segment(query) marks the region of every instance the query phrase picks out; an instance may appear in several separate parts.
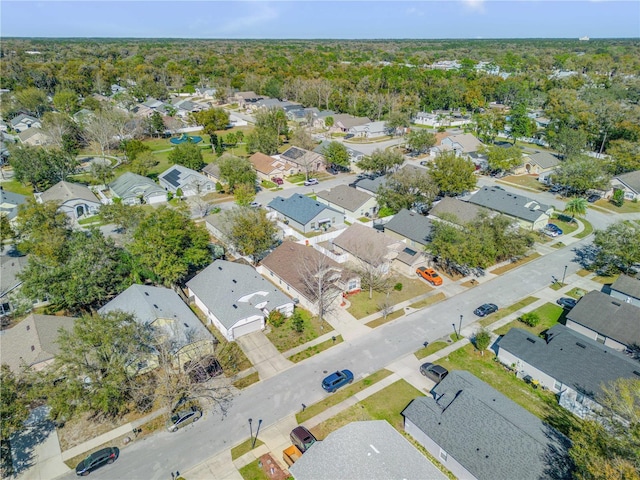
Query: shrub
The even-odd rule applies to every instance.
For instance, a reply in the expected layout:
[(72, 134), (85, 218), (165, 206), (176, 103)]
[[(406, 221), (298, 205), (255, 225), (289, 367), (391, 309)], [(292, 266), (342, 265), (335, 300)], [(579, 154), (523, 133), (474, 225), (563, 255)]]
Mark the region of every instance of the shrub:
[(540, 318), (538, 314), (534, 312), (528, 312), (530, 313), (525, 313), (519, 317), (519, 321), (520, 321), (531, 327), (534, 327), (540, 323)]
[(403, 285), (402, 283), (398, 283), (394, 285), (394, 290), (399, 292), (402, 291)]
[(298, 333), (302, 333), (304, 330), (304, 319), (300, 313), (299, 311), (295, 311), (292, 317), (291, 318), (291, 325), (292, 329)]
[(616, 189), (611, 200), (611, 201), (614, 205), (618, 207), (622, 207), (624, 203), (624, 191), (620, 189)]
[(475, 333), (474, 342), (476, 349), (483, 353), (488, 347), (491, 341), (491, 335), (489, 331), (485, 328), (481, 328)]
[(216, 192), (221, 193), (223, 193), (223, 186), (220, 182), (216, 182), (215, 186)]
[(281, 312), (277, 311), (278, 310), (274, 310), (269, 313), (269, 314), (267, 318), (268, 322), (275, 327), (279, 327), (283, 324), (285, 319)]

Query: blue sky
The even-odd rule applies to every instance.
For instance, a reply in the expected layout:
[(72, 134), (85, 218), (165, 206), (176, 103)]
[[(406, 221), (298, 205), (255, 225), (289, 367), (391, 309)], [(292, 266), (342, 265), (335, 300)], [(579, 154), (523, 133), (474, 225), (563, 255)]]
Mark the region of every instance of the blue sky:
[(343, 39), (402, 38), (428, 39), (433, 38), (574, 38), (586, 36), (593, 38), (640, 37), (640, 0), (519, 0), (501, 1), (497, 0), (331, 1), (298, 0), (294, 1), (201, 1), (159, 0), (137, 1), (114, 0), (108, 1), (2, 0), (0, 6), (2, 37), (93, 37), (271, 39), (296, 38), (300, 39), (331, 38)]

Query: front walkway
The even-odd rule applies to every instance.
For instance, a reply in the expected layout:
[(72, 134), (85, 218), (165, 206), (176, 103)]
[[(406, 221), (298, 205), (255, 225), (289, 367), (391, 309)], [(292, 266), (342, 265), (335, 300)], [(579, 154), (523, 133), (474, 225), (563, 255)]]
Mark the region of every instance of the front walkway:
[(284, 355), (279, 352), (262, 331), (257, 331), (246, 335), (240, 336), (236, 341), (255, 368), (259, 375), (260, 380), (264, 380), (273, 376), (293, 365)]

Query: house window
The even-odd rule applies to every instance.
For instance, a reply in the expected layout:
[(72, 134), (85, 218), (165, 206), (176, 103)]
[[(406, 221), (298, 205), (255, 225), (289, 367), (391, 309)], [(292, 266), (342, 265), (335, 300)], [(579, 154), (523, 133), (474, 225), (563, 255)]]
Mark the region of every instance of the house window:
[(315, 228), (315, 222), (311, 222), (310, 227), (312, 230), (315, 230), (316, 226)]
[(560, 391), (562, 387), (562, 383), (557, 380), (554, 380), (554, 390), (559, 391)]
[(348, 290), (351, 291), (356, 289), (357, 287), (357, 281), (355, 280), (350, 280), (348, 286)]
[(448, 456), (447, 452), (441, 449), (440, 450), (439, 455), (440, 459), (446, 462), (448, 458)]
[(599, 343), (604, 344), (605, 342), (605, 337), (599, 334), (597, 334), (596, 341)]
[(585, 398), (583, 393), (578, 392), (576, 396), (576, 402), (580, 404), (583, 404)]

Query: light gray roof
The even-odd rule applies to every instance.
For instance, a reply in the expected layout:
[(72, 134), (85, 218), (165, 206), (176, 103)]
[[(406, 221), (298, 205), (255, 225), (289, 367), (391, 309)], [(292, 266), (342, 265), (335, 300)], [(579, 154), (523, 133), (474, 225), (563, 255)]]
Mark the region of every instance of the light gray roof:
[(460, 144), (463, 149), (464, 153), (474, 152), (478, 150), (482, 146), (482, 142), (475, 137), (474, 135), (470, 134), (460, 134), (456, 135), (451, 135), (447, 137), (452, 142)]
[(317, 193), (317, 197), (343, 208), (346, 210), (355, 212), (373, 197), (368, 194), (346, 185), (339, 185), (330, 190), (324, 190)]
[(46, 137), (48, 137), (47, 136), (42, 129), (34, 126), (34, 127), (29, 128), (18, 133), (17, 135), (21, 142), (25, 142), (31, 138), (39, 134), (41, 134)]
[(349, 128), (357, 126), (364, 125), (372, 121), (367, 117), (356, 117), (352, 115), (348, 114), (337, 114), (333, 116), (334, 120), (334, 125), (340, 122), (345, 128)]
[(591, 329), (627, 346), (635, 344), (640, 345), (640, 308), (610, 296), (598, 291), (591, 291), (582, 297), (574, 308), (566, 315), (567, 319)]
[(5, 191), (4, 188), (0, 188), (0, 212), (6, 214), (8, 219), (11, 220), (17, 216), (18, 210), (18, 206), (26, 202), (26, 197), (23, 195), (11, 192)]
[(359, 223), (354, 223), (332, 241), (333, 244), (341, 248), (356, 257), (368, 263), (373, 263), (391, 252), (393, 247), (399, 250), (403, 244), (397, 239), (392, 238), (377, 230), (363, 225)]
[(402, 413), (405, 418), (413, 423), (476, 478), (480, 480), (539, 480), (545, 478), (569, 478), (567, 455), (568, 440), (554, 429), (526, 410), (468, 372), (464, 371), (453, 371), (433, 389), (434, 398), (422, 397), (414, 399)]
[(443, 480), (447, 477), (385, 420), (352, 422), (331, 433), (322, 442), (317, 442), (304, 453), (290, 468), (290, 473), (298, 480), (334, 480), (338, 479), (397, 480)]
[(58, 330), (62, 328), (68, 331), (72, 330), (76, 318), (61, 316), (31, 314), (12, 328), (0, 332), (0, 349), (2, 353), (2, 363), (8, 364), (12, 371), (18, 373), (23, 365), (31, 366), (54, 358), (60, 351), (57, 341), (59, 335)]
[(364, 178), (356, 182), (357, 188), (365, 190), (370, 192), (373, 194), (377, 194), (378, 190), (380, 186), (386, 184), (387, 180), (386, 176), (379, 176), (373, 179)]
[(388, 230), (411, 240), (422, 245), (426, 245), (432, 229), (432, 223), (428, 218), (410, 211), (406, 209), (402, 209), (388, 222), (384, 226), (385, 233)]
[[(240, 320), (256, 315), (263, 315), (263, 310), (271, 311), (286, 304), (293, 302), (271, 283), (264, 278), (251, 266), (222, 260), (216, 260), (187, 283), (187, 287), (195, 294), (227, 329), (231, 328)], [(265, 301), (265, 306), (257, 307)]]
[(218, 163), (214, 162), (207, 164), (202, 170), (203, 172), (208, 174), (217, 179), (220, 179), (220, 169)]
[(153, 324), (159, 319), (171, 321), (171, 323), (161, 322), (155, 325), (168, 332), (179, 348), (197, 340), (213, 339), (212, 335), (187, 305), (182, 300), (176, 292), (168, 288), (145, 285), (134, 284), (121, 293), (99, 310), (100, 315), (117, 310), (134, 314), (137, 321), (144, 324)]
[(640, 170), (634, 171), (619, 175), (615, 177), (621, 182), (626, 185), (630, 188), (636, 193), (640, 193)]
[(509, 216), (532, 222), (536, 221), (552, 207), (543, 204), (524, 196), (508, 192), (500, 187), (483, 187), (468, 200), (470, 203), (485, 207)]
[(548, 152), (539, 151), (541, 152), (532, 153), (527, 155), (532, 162), (535, 163), (544, 169), (552, 168), (560, 164), (560, 160), (554, 155)]
[(547, 341), (519, 328), (510, 329), (499, 342), (499, 348), (507, 351), (567, 386), (592, 398), (596, 398), (602, 392), (601, 387), (609, 384), (619, 378), (640, 378), (633, 371), (640, 371), (640, 367), (637, 362), (615, 350), (590, 339), (559, 323), (547, 331)]
[(10, 123), (14, 127), (21, 123), (30, 124), (36, 123), (40, 123), (40, 121), (36, 118), (32, 116), (24, 114), (19, 114), (19, 115), (11, 119)]
[(131, 172), (125, 172), (124, 174), (109, 184), (110, 189), (119, 197), (123, 199), (142, 196), (145, 200), (152, 196), (157, 195), (166, 196), (166, 191), (162, 188), (151, 179)]
[(41, 202), (53, 201), (63, 203), (70, 200), (79, 199), (96, 204), (100, 204), (99, 200), (87, 186), (76, 183), (61, 181), (44, 192), (40, 196)]
[(158, 178), (171, 185), (174, 189), (188, 187), (195, 181), (202, 182), (202, 184), (212, 183), (210, 179), (196, 171), (178, 164), (177, 164), (170, 167), (160, 174)]
[(611, 287), (611, 290), (615, 290), (625, 295), (636, 298), (636, 299), (640, 299), (640, 279), (621, 274), (616, 280)]
[(267, 206), (296, 222), (305, 225), (326, 209), (328, 214), (332, 212), (342, 217), (343, 214), (332, 208), (305, 195), (295, 194), (286, 199), (279, 196), (275, 197)]
[(18, 279), (17, 275), (22, 272), (27, 265), (28, 261), (28, 257), (24, 256), (8, 254), (3, 254), (0, 258), (0, 298), (7, 294), (17, 286), (21, 284), (22, 280)]
[(456, 198), (446, 197), (440, 201), (430, 210), (429, 214), (435, 217), (441, 218), (444, 214), (453, 215), (457, 219), (453, 222), (462, 225), (471, 222), (478, 218), (482, 212), (487, 212), (487, 210), (482, 207), (466, 202), (460, 200)]

